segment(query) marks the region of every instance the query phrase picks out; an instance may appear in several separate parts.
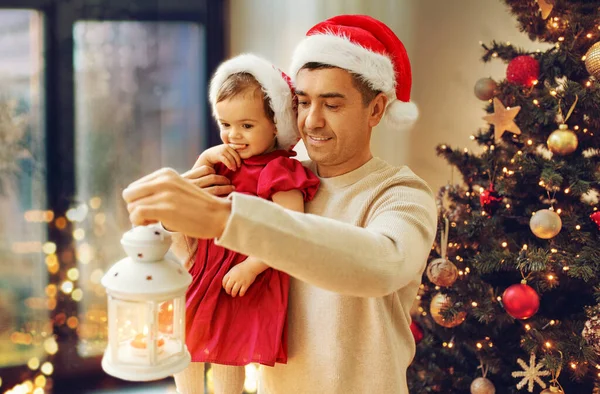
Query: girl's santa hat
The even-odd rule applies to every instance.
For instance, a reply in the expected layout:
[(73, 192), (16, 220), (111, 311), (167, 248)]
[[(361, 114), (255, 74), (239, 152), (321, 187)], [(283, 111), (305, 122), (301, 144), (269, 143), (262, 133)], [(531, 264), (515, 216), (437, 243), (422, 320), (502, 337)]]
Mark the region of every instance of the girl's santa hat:
[(418, 110), (415, 104), (410, 101), (410, 95), (412, 80), (410, 63), (404, 45), (389, 27), (374, 18), (364, 15), (339, 15), (313, 26), (296, 48), (293, 55), (290, 73), (294, 81), (298, 72), (306, 63), (317, 62), (341, 68), (359, 76), (374, 90), (383, 92), (388, 97), (388, 103), (384, 117), (391, 126), (412, 124), (418, 116)]
[(256, 79), (261, 86), (264, 93), (270, 100), (270, 106), (274, 113), (274, 118), (277, 131), (277, 148), (287, 150), (292, 149), (300, 139), (300, 135), (297, 126), (293, 89), (290, 78), (267, 61), (253, 54), (242, 54), (223, 62), (217, 69), (210, 83), (209, 95), (214, 117), (217, 117), (216, 107), (218, 92), (225, 81), (230, 75), (238, 73), (249, 73)]

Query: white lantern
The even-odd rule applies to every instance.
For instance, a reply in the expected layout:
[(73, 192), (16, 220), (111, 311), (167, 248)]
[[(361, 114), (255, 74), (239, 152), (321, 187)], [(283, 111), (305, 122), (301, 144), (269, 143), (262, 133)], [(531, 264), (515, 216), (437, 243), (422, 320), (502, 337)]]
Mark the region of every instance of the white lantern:
[(164, 258), (171, 244), (171, 236), (157, 225), (135, 227), (124, 234), (121, 243), (128, 256), (112, 266), (102, 279), (102, 285), (107, 288), (108, 302), (108, 345), (102, 360), (102, 368), (110, 375), (129, 381), (145, 381), (165, 378), (184, 369), (192, 359), (185, 344), (185, 293), (192, 279), (190, 275), (178, 262)]

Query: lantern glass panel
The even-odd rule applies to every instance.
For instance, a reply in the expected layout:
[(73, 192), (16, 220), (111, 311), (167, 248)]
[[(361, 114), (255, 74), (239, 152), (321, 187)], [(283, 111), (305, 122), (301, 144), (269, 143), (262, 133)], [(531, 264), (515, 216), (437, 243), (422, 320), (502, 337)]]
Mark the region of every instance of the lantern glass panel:
[[(114, 353), (117, 362), (122, 364), (147, 365), (152, 365), (151, 361), (152, 341), (157, 336), (153, 333), (154, 327), (153, 320), (153, 302), (139, 302), (127, 301), (113, 298), (114, 307), (116, 319), (116, 336), (117, 340), (112, 344), (116, 348)], [(155, 342), (159, 348), (160, 343)], [(164, 339), (161, 347), (164, 347)]]

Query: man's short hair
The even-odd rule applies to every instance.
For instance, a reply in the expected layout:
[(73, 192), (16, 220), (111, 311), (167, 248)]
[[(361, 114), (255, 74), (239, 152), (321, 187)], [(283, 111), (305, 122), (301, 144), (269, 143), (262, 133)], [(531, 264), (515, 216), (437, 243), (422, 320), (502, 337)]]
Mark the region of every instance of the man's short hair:
[[(364, 106), (369, 105), (372, 101), (381, 91), (376, 90), (372, 89), (369, 83), (363, 79), (362, 75), (347, 71), (350, 73), (354, 87), (360, 92)], [(304, 69), (311, 70), (328, 69), (335, 68), (339, 68), (339, 67), (323, 63), (317, 62), (308, 62), (301, 67), (300, 70)]]

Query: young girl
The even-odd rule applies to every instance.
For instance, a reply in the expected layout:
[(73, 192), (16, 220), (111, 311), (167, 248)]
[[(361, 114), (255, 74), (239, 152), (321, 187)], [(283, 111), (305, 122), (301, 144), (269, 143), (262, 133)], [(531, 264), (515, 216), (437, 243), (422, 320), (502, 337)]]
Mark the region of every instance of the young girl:
[[(186, 311), (187, 326), (186, 342), (193, 360), (188, 368), (175, 376), (178, 391), (183, 394), (203, 393), (204, 362), (213, 363), (215, 394), (240, 394), (243, 390), (245, 365), (254, 362), (269, 366), (287, 362), (286, 318), (289, 278), (286, 274), (272, 269), (259, 260), (220, 247), (211, 240), (195, 240), (197, 246), (189, 261), (193, 280), (187, 292)], [(208, 149), (201, 154), (193, 168), (205, 165), (213, 167), (216, 173), (228, 177), (238, 193), (246, 193), (270, 200), (287, 208), (304, 212), (304, 201), (310, 201), (316, 192), (320, 180), (291, 156), (296, 155), (291, 150), (299, 139), (293, 102), (294, 96), (286, 76), (267, 62), (255, 56), (246, 54), (227, 61), (218, 68), (211, 82), (210, 97), (214, 115), (220, 127), (220, 135), (224, 144)]]

